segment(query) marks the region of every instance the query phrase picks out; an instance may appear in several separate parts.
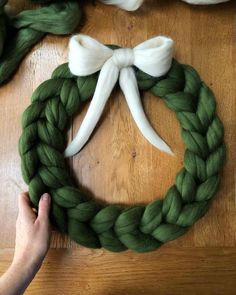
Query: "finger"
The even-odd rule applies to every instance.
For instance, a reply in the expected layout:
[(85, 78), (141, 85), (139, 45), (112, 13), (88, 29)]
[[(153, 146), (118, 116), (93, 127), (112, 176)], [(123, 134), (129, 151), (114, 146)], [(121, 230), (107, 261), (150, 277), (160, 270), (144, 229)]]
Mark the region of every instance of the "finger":
[(49, 194), (47, 193), (45, 193), (41, 198), (39, 203), (38, 214), (38, 219), (41, 220), (48, 220), (50, 210), (51, 198)]
[(25, 218), (36, 219), (36, 217), (33, 211), (32, 210), (30, 202), (28, 195), (28, 193), (24, 192), (19, 195), (18, 201), (19, 211), (19, 215), (21, 215), (25, 217)]

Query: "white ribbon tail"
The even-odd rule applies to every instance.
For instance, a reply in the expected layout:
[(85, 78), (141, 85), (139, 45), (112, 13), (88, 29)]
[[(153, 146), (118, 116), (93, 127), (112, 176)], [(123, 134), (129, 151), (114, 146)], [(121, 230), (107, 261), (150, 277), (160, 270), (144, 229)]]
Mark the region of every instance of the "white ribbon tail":
[[(110, 59), (104, 64), (100, 72), (100, 73), (95, 92), (85, 117), (82, 123), (78, 132), (73, 140), (66, 149), (64, 153), (65, 157), (69, 157), (74, 155), (80, 151), (87, 142), (96, 126), (96, 125), (100, 118), (105, 107), (107, 101), (118, 79), (119, 72), (118, 68), (114, 65)], [(106, 87), (103, 86), (106, 85)]]
[(131, 67), (123, 68), (120, 73), (120, 77), (119, 81), (120, 85), (125, 97), (129, 108), (134, 120), (136, 123), (140, 131), (147, 140), (158, 149), (171, 155), (175, 155), (174, 154), (171, 149), (158, 135), (152, 127), (147, 119), (143, 109), (136, 78), (134, 71)]

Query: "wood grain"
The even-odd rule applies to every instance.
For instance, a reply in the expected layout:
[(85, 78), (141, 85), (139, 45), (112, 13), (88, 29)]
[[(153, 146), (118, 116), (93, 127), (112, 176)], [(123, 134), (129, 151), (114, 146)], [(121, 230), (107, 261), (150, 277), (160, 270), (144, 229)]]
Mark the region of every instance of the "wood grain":
[[(235, 263), (232, 262), (236, 260), (236, 253), (235, 248), (209, 248), (190, 248), (187, 250), (179, 248), (171, 248), (167, 245), (163, 250), (145, 254), (124, 253), (120, 254), (108, 253), (102, 250), (95, 251), (84, 249), (65, 250), (59, 249), (50, 250), (42, 268), (25, 294), (32, 295), (44, 294), (51, 295), (57, 294), (84, 295), (121, 295), (125, 294), (130, 295), (154, 295), (158, 294), (163, 295), (183, 294), (204, 295), (211, 295), (220, 294), (235, 295), (236, 267)], [(5, 269), (10, 262), (12, 257), (11, 250), (5, 250), (0, 252), (0, 258), (2, 262), (1, 269)]]
[[(225, 139), (227, 146), (227, 161), (223, 172), (221, 184), (217, 197), (207, 215), (196, 224), (186, 235), (155, 252), (141, 255), (130, 252), (123, 254), (113, 254), (102, 250), (94, 251), (77, 246), (67, 238), (57, 233), (53, 234), (51, 249), (43, 267), (27, 294), (70, 294), (146, 294), (235, 294), (236, 284), (236, 217), (234, 171), (236, 159), (235, 150), (236, 146), (235, 133), (236, 126), (235, 111), (236, 76), (235, 63), (235, 1), (212, 7), (194, 7), (178, 1), (147, 0), (140, 10), (134, 13), (129, 13), (116, 8), (86, 1), (83, 8), (85, 17), (78, 31), (88, 34), (105, 43), (131, 47), (155, 35), (169, 35), (175, 40), (175, 56), (179, 61), (192, 65), (200, 74), (202, 78), (213, 90), (217, 98), (217, 111), (225, 126)], [(179, 126), (174, 114), (165, 107), (162, 101), (147, 93), (143, 94), (143, 101), (146, 112), (154, 127), (175, 151), (177, 157), (170, 157), (153, 148), (142, 136), (135, 125), (120, 90), (116, 89), (110, 98), (101, 121), (88, 144), (71, 162), (74, 173), (79, 184), (96, 198), (112, 203), (122, 202), (128, 204), (145, 203), (163, 196), (170, 185), (174, 182), (175, 176), (183, 164), (184, 146), (180, 137)], [(36, 45), (21, 65), (16, 75), (8, 84), (0, 88), (0, 229), (0, 272), (4, 271), (10, 263), (13, 251), (17, 210), (17, 194), (27, 188), (22, 179), (20, 169), (20, 161), (17, 149), (18, 140), (21, 133), (20, 115), (29, 104), (32, 91), (43, 81), (50, 77), (51, 73), (56, 66), (67, 60), (67, 51), (68, 37), (47, 36), (43, 41)], [(89, 105), (85, 105), (73, 122), (71, 137), (75, 134)], [(19, 10), (28, 6), (30, 2), (13, 0), (9, 2)]]

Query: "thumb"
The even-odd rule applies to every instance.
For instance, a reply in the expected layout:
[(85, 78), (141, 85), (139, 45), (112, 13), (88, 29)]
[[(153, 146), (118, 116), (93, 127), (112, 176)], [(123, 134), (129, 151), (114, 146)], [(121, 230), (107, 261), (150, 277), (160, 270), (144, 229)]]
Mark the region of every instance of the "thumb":
[(42, 195), (39, 203), (38, 214), (38, 219), (43, 220), (48, 220), (49, 214), (50, 209), (51, 199), (50, 195), (47, 193), (46, 193)]

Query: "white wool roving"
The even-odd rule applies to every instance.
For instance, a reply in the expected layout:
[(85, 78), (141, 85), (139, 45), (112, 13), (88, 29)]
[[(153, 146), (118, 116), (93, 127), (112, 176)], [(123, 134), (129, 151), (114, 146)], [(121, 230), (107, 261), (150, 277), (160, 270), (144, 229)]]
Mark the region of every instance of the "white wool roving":
[(170, 38), (162, 36), (155, 37), (140, 44), (132, 49), (128, 48), (122, 48), (113, 50), (102, 44), (96, 40), (86, 35), (79, 34), (71, 38), (69, 45), (69, 66), (70, 70), (74, 75), (81, 76), (88, 76), (100, 70), (98, 79), (95, 91), (86, 115), (77, 134), (69, 146), (65, 149), (65, 157), (72, 156), (81, 150), (91, 135), (104, 109), (106, 103), (115, 85), (119, 78), (119, 83), (125, 97), (132, 116), (140, 131), (147, 140), (153, 145), (160, 150), (173, 155), (172, 151), (169, 147), (157, 134), (150, 124), (146, 117), (142, 104), (133, 65), (151, 76), (158, 77), (165, 75), (171, 67), (173, 54), (173, 42)]
[(199, 5), (211, 5), (221, 3), (231, 1), (229, 0), (181, 0), (190, 4)]
[[(106, 4), (115, 5), (121, 8), (126, 10), (131, 11), (138, 9), (142, 4), (145, 1), (143, 0), (99, 0), (102, 2)], [(190, 4), (197, 5), (211, 5), (226, 2), (227, 2), (231, 0), (181, 0)]]
[(144, 0), (99, 0), (102, 2), (106, 4), (113, 5), (115, 5), (125, 10), (129, 11), (133, 11), (138, 9), (142, 4)]

